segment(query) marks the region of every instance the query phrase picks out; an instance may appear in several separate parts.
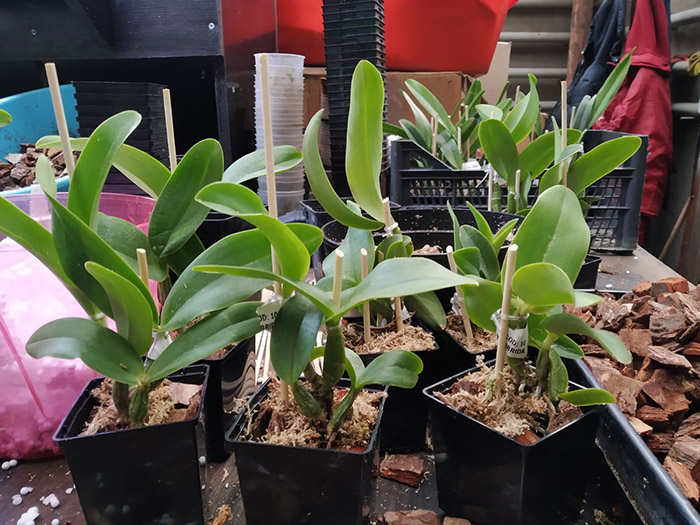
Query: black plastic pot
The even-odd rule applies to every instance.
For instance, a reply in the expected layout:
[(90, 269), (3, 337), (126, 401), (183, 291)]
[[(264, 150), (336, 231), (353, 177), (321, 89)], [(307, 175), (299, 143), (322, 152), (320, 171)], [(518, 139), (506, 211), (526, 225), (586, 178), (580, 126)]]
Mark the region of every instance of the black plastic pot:
[(231, 453), (230, 447), (226, 446), (225, 434), (237, 416), (235, 411), (237, 399), (246, 399), (256, 391), (255, 376), (255, 338), (252, 337), (238, 343), (223, 356), (218, 358), (208, 358), (199, 362), (209, 366), (209, 379), (206, 393), (205, 408), (206, 452), (207, 461), (214, 462), (222, 461), (229, 457)]
[[(434, 446), (439, 505), (450, 516), (467, 518), (481, 525), (496, 524), (531, 525), (575, 523), (580, 511), (592, 459), (596, 453), (595, 438), (602, 407), (587, 409), (582, 417), (531, 445), (524, 445), (459, 412), (441, 401), (434, 395), (435, 391), (448, 391), (457, 380), (476, 369), (471, 369), (423, 389), (430, 403), (430, 426)], [(574, 383), (570, 383), (571, 388), (581, 388)]]
[(491, 349), (476, 353), (471, 352), (461, 344), (449, 333), (445, 330), (433, 330), (433, 334), (443, 351), (443, 367), (444, 373), (441, 377), (451, 376), (465, 370), (471, 369), (476, 366), (476, 360), (479, 355), (483, 356), (487, 361), (495, 358), (496, 349)]
[[(197, 417), (184, 421), (83, 436), (79, 435), (96, 403), (90, 392), (104, 379), (98, 378), (89, 382), (68, 413), (54, 435), (54, 439), (63, 451), (69, 466), (87, 524), (133, 525), (137, 524), (179, 524), (196, 525), (203, 524), (203, 509), (201, 491), (198, 440), (201, 405)], [(201, 385), (206, 396), (208, 366), (193, 365), (169, 377), (170, 381)]]
[(330, 449), (316, 449), (275, 445), (266, 443), (240, 441), (239, 437), (248, 423), (249, 414), (254, 412), (268, 394), (268, 379), (250, 399), (251, 412), (241, 413), (227, 436), (234, 449), (247, 525), (358, 525), (368, 522), (373, 494), (372, 481), (373, 466), (378, 460), (378, 436), (385, 402), (380, 405), (377, 423), (367, 448), (360, 452)]
[(210, 211), (206, 218), (199, 227), (196, 232), (203, 244), (205, 248), (207, 248), (228, 235), (253, 228), (250, 224), (237, 217), (226, 215), (222, 213), (214, 211)]
[(594, 254), (587, 254), (574, 285), (574, 289), (585, 290), (595, 290), (598, 273), (598, 269), (603, 258)]

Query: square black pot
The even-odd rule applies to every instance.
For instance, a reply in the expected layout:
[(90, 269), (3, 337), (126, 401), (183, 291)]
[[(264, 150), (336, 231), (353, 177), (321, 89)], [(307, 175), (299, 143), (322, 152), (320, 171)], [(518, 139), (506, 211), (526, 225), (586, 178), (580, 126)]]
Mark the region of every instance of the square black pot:
[[(422, 390), (430, 404), (430, 427), (434, 446), (439, 505), (448, 515), (472, 520), (480, 525), (533, 525), (575, 523), (580, 511), (592, 460), (596, 451), (595, 439), (602, 407), (584, 409), (584, 416), (530, 445), (524, 445), (445, 404), (433, 394), (437, 391), (447, 391), (460, 378), (476, 370), (476, 368), (459, 373)], [(570, 389), (582, 388), (570, 382)]]
[(238, 441), (239, 437), (248, 423), (250, 413), (255, 411), (268, 394), (269, 379), (258, 390), (249, 401), (251, 410), (240, 414), (226, 438), (233, 444), (247, 525), (357, 525), (368, 523), (373, 493), (372, 484), (373, 465), (378, 462), (378, 436), (384, 408), (384, 400), (380, 403), (378, 419), (368, 446), (362, 452), (284, 446), (258, 442)]
[[(54, 439), (65, 454), (87, 524), (102, 525), (166, 524), (203, 525), (203, 511), (200, 475), (198, 437), (201, 433), (200, 416), (202, 412), (201, 403), (197, 417), (184, 421), (109, 432), (86, 436), (79, 435), (96, 402), (90, 392), (104, 380), (100, 377), (89, 382), (56, 431)], [(206, 396), (208, 366), (194, 365), (170, 376), (172, 382), (202, 385), (204, 400)]]

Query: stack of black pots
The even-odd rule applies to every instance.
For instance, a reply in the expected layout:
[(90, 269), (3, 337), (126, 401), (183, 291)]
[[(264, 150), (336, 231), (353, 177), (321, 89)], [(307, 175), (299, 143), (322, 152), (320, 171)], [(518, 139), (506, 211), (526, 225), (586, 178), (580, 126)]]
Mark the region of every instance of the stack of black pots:
[[(75, 96), (77, 103), (76, 108), (78, 113), (79, 131), (81, 137), (89, 137), (99, 124), (108, 118), (122, 111), (135, 110), (141, 114), (143, 120), (127, 140), (126, 143), (148, 153), (168, 166), (168, 154), (162, 89), (168, 86), (153, 83), (139, 82), (73, 82), (76, 91)], [(145, 193), (116, 170), (112, 168), (105, 185), (105, 191), (118, 193), (143, 194)]]
[[(335, 190), (342, 196), (350, 196), (345, 173), (345, 161), (346, 139), (352, 77), (355, 67), (360, 60), (368, 60), (384, 75), (386, 67), (384, 32), (384, 11), (383, 0), (323, 0), (323, 9), (328, 98), (329, 104), (331, 151), (331, 165)], [(388, 157), (385, 144), (383, 171), (388, 167)]]

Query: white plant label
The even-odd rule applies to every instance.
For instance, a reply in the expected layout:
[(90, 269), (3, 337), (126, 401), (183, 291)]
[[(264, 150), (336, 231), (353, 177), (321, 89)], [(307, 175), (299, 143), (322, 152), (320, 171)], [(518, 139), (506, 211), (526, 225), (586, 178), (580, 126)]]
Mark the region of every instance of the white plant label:
[(278, 299), (273, 299), (260, 306), (256, 311), (261, 329), (271, 331), (274, 325), (278, 313), (282, 306), (282, 301)]
[(506, 356), (510, 358), (523, 359), (527, 357), (528, 339), (528, 327), (516, 329), (510, 328), (508, 330), (508, 335), (506, 345)]

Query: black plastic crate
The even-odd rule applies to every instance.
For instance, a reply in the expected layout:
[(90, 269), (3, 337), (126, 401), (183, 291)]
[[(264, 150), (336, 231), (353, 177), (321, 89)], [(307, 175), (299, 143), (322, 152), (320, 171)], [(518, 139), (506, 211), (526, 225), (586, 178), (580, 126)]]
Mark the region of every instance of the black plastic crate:
[(126, 110), (135, 110), (145, 118), (151, 118), (155, 117), (160, 118), (164, 118), (164, 108), (145, 106), (132, 105), (116, 106), (86, 105), (75, 106), (79, 111), (79, 115), (83, 117), (89, 117), (105, 119)]
[(144, 82), (122, 82), (78, 81), (72, 82), (77, 94), (89, 93), (94, 94), (131, 94), (162, 95), (162, 90), (168, 85)]
[(339, 36), (343, 36), (347, 34), (360, 34), (376, 32), (384, 33), (385, 25), (384, 21), (376, 17), (376, 12), (365, 18), (358, 18), (351, 20), (343, 20), (339, 21), (331, 20), (324, 21), (324, 40), (333, 40)]
[(75, 98), (79, 106), (82, 105), (93, 105), (109, 107), (151, 106), (163, 108), (164, 106), (162, 93), (153, 94), (107, 93), (98, 94), (92, 93), (78, 93), (76, 90)]
[(359, 12), (380, 12), (383, 16), (384, 12), (384, 6), (382, 0), (362, 0), (342, 2), (331, 0), (324, 0), (322, 7), (324, 14), (341, 14)]

